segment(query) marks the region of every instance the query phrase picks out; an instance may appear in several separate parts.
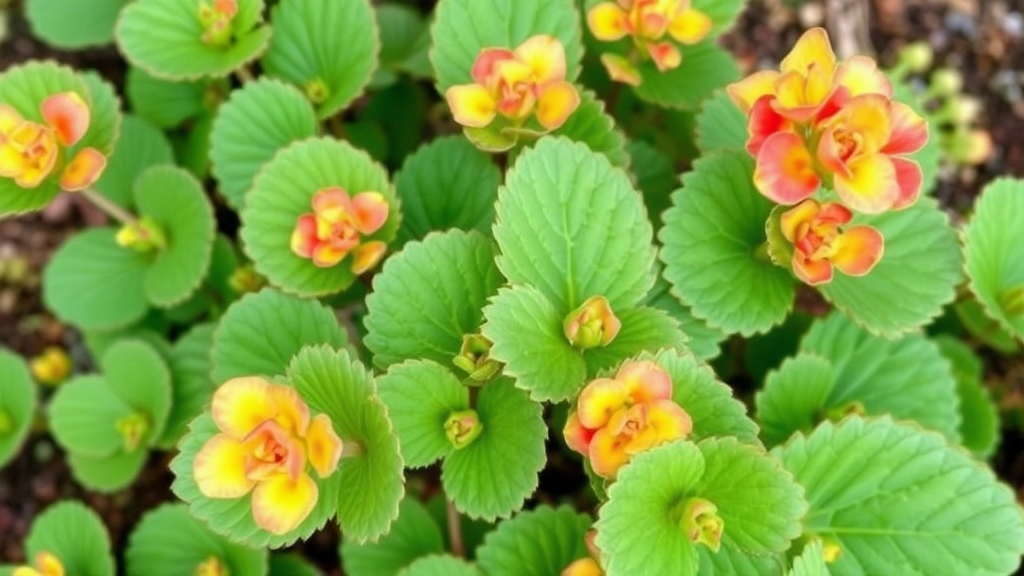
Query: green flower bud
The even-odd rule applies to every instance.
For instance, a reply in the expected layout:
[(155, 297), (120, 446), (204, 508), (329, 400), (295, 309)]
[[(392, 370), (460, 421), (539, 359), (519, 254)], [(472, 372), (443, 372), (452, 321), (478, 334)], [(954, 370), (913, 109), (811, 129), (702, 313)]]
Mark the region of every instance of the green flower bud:
[(144, 216), (135, 221), (124, 225), (117, 233), (116, 240), (119, 245), (143, 253), (164, 249), (166, 245), (166, 237), (160, 226), (151, 218)]
[(448, 439), (456, 449), (460, 449), (472, 443), (483, 432), (483, 424), (480, 422), (478, 414), (473, 410), (466, 410), (452, 413), (444, 424), (444, 428)]
[(680, 521), (680, 526), (689, 540), (695, 544), (703, 544), (715, 552), (719, 550), (724, 529), (724, 521), (717, 513), (717, 506), (708, 500), (701, 498), (689, 498), (683, 504)]
[(466, 372), (473, 381), (483, 382), (489, 380), (501, 370), (501, 363), (488, 357), (493, 343), (481, 334), (468, 334), (463, 336), (463, 340), (459, 355), (453, 359), (453, 363), (462, 370)]
[(124, 449), (129, 452), (133, 451), (139, 447), (144, 437), (149, 430), (150, 424), (148, 416), (142, 413), (136, 412), (120, 418), (115, 424), (117, 430), (124, 440)]
[(932, 48), (927, 42), (923, 41), (909, 43), (901, 49), (898, 56), (899, 67), (911, 73), (918, 73), (922, 72), (931, 66), (934, 55)]
[(564, 332), (567, 339), (574, 347), (583, 350), (591, 349), (600, 346), (607, 346), (616, 336), (621, 328), (621, 323), (612, 310), (606, 298), (602, 296), (595, 296), (588, 299), (579, 307), (568, 315), (564, 321)]

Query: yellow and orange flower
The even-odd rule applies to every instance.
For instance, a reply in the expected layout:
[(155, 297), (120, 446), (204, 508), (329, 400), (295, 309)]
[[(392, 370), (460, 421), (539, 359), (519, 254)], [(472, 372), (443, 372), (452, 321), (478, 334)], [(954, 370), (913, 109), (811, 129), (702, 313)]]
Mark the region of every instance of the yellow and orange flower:
[(664, 369), (650, 361), (625, 361), (613, 378), (600, 378), (589, 383), (580, 394), (576, 410), (570, 414), (564, 430), (565, 439), (570, 448), (589, 458), (594, 473), (612, 480), (633, 455), (669, 441), (686, 438), (692, 430), (692, 420), (685, 410), (672, 401), (672, 380)]
[(304, 214), (299, 217), (291, 238), (291, 249), (297, 256), (310, 259), (317, 267), (333, 267), (350, 255), (352, 259), (351, 268), (354, 273), (360, 274), (370, 269), (380, 261), (386, 251), (386, 243), (381, 241), (365, 241), (365, 237), (379, 231), (388, 219), (390, 208), (382, 193), (369, 191), (351, 195), (342, 187), (331, 187), (318, 191), (312, 198), (313, 213)]
[(555, 130), (564, 123), (581, 102), (576, 87), (566, 80), (566, 60), (564, 48), (559, 39), (546, 35), (538, 35), (530, 38), (513, 50), (502, 48), (486, 48), (478, 55), (471, 72), (473, 83), (453, 86), (446, 91), (446, 98), (456, 122), (468, 128), (486, 128), (499, 117), (506, 119), (513, 128), (522, 128), (531, 117), (535, 117), (540, 126), (547, 131)]
[(232, 23), (238, 12), (237, 0), (201, 0), (198, 14), (200, 23), (203, 29), (202, 41), (208, 45), (218, 47), (224, 46), (230, 42), (233, 31)]
[(586, 536), (585, 540), (588, 552), (590, 556), (576, 560), (562, 571), (561, 576), (604, 576), (605, 573), (600, 564), (600, 552), (595, 543), (596, 534), (596, 530), (589, 530)]
[(633, 52), (629, 55), (607, 53), (602, 55), (601, 60), (613, 80), (636, 86), (641, 83), (640, 73), (635, 64), (638, 59), (651, 59), (659, 71), (665, 72), (681, 65), (682, 55), (675, 41), (686, 46), (696, 44), (707, 37), (714, 23), (709, 16), (693, 8), (690, 0), (619, 0), (602, 2), (590, 9), (587, 15), (588, 26), (596, 39), (612, 43), (628, 36), (633, 40)]
[(868, 273), (882, 257), (884, 249), (884, 239), (879, 231), (869, 226), (854, 226), (842, 229), (854, 216), (847, 208), (837, 203), (820, 204), (812, 198), (781, 214), (780, 226), (782, 234), (793, 246), (792, 269), (797, 278), (810, 285), (818, 285), (832, 281), (834, 267), (850, 276), (862, 276)]
[(342, 454), (343, 444), (334, 431), (329, 417), (321, 413), (311, 418), (308, 408), (292, 387), (272, 383), (259, 377), (242, 377), (230, 380), (218, 388), (213, 397), (211, 415), (220, 432), (208, 440), (196, 455), (193, 465), (193, 474), (201, 493), (210, 498), (235, 499), (251, 494), (252, 516), (259, 527), (274, 534), (284, 534), (298, 527), (312, 510), (318, 499), (318, 486), (306, 469), (309, 464), (320, 478), (326, 478), (335, 472)]
[(63, 189), (70, 191), (79, 191), (93, 184), (100, 176), (106, 165), (107, 158), (95, 148), (84, 148), (65, 164), (64, 152), (82, 139), (89, 129), (91, 114), (87, 104), (76, 92), (65, 92), (49, 96), (43, 101), (40, 110), (44, 123), (38, 123), (23, 118), (19, 112), (7, 104), (0, 104), (0, 177), (12, 178), (18, 186), (27, 189), (36, 188), (54, 172), (61, 168), (60, 184)]
[(47, 552), (40, 552), (36, 558), (35, 566), (23, 566), (14, 569), (11, 576), (65, 576), (65, 570), (61, 561), (55, 556)]
[(825, 30), (817, 28), (806, 32), (782, 63), (780, 71), (762, 71), (726, 88), (733, 102), (749, 117), (747, 151), (756, 158), (755, 185), (762, 194), (779, 204), (792, 205), (810, 197), (823, 185), (834, 188), (846, 205), (857, 211), (871, 214), (907, 207), (915, 202), (922, 188), (922, 175), (919, 165), (905, 157), (921, 149), (928, 140), (927, 123), (907, 105), (892, 100), (893, 87), (871, 58), (859, 56), (838, 63)]

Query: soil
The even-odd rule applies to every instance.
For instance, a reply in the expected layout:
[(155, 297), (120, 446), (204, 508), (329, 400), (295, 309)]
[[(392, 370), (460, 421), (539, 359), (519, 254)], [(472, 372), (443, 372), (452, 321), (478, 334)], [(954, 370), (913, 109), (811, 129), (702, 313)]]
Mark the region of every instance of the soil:
[[(892, 63), (899, 48), (912, 40), (927, 40), (935, 50), (935, 63), (959, 70), (964, 75), (966, 93), (979, 97), (984, 107), (978, 124), (991, 132), (995, 150), (989, 162), (975, 168), (946, 171), (936, 194), (954, 217), (967, 212), (983, 184), (1002, 174), (1024, 176), (1024, 49), (1024, 2), (981, 0), (875, 0), (871, 16), (869, 51), (873, 49), (883, 63)], [(45, 432), (36, 432), (18, 459), (0, 472), (0, 563), (23, 561), (22, 542), (33, 517), (50, 503), (65, 498), (82, 499), (102, 515), (117, 550), (123, 550), (127, 536), (144, 512), (171, 498), (168, 465), (171, 455), (154, 454), (138, 481), (130, 488), (109, 497), (85, 491), (73, 481), (61, 452)], [(0, 264), (14, 261), (21, 271), (14, 280), (0, 276), (0, 345), (27, 356), (35, 355), (48, 345), (60, 344), (76, 352), (76, 363), (83, 368), (88, 362), (74, 332), (63, 326), (43, 308), (39, 276), (54, 249), (68, 236), (83, 227), (104, 222), (103, 215), (74, 199), (62, 198), (43, 213), (0, 220)], [(788, 51), (804, 28), (823, 23), (825, 7), (816, 1), (753, 0), (734, 31), (723, 40), (748, 69), (776, 62)], [(1001, 403), (1009, 424), (994, 463), (997, 473), (1024, 497), (1024, 417), (1024, 361), (987, 353), (986, 380)], [(113, 47), (77, 52), (59, 52), (32, 38), (21, 15), (18, 0), (9, 6), (11, 17), (8, 38), (0, 43), (0, 70), (29, 59), (53, 58), (83, 69), (95, 69), (118, 87), (123, 86), (124, 64)], [(554, 502), (579, 492), (587, 481), (578, 467), (553, 447), (549, 468), (542, 475), (538, 500)], [(337, 554), (338, 530), (329, 527), (299, 548), (330, 575), (341, 575)], [(413, 483), (431, 491), (436, 484), (436, 471), (428, 470)], [(420, 3), (428, 10), (433, 2), (424, 0)]]

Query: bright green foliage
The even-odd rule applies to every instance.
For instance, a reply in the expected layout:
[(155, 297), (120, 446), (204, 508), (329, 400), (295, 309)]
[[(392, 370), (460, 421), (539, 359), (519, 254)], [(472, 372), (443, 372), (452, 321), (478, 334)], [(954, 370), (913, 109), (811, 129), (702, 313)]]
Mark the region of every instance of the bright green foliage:
[(129, 0), (83, 0), (69, 3), (62, 0), (28, 0), (25, 4), (25, 15), (32, 29), (32, 33), (53, 46), (64, 49), (76, 49), (107, 44), (113, 41), (115, 25), (120, 11)]
[(50, 506), (35, 518), (25, 544), (26, 557), (35, 558), (40, 552), (48, 552), (60, 559), (67, 573), (77, 576), (115, 576), (114, 560), (110, 552), (111, 543), (105, 527), (97, 514), (77, 501), (62, 501)]
[(956, 381), (961, 415), (960, 434), (962, 438), (962, 444), (980, 458), (984, 459), (991, 456), (1000, 440), (1000, 424), (998, 410), (982, 381), (984, 369), (980, 358), (964, 343), (952, 337), (943, 335), (934, 340), (943, 356), (951, 363), (953, 375)]
[(479, 571), (475, 567), (456, 557), (445, 555), (435, 555), (422, 558), (414, 562), (398, 573), (398, 576), (481, 576)]
[(380, 45), (379, 33), (370, 0), (299, 0), (280, 3), (271, 10), (271, 23), (274, 32), (266, 53), (261, 60), (261, 65), (268, 75), (286, 80), (299, 87), (315, 105), (320, 118), (330, 117), (344, 109), (362, 92), (376, 67)]
[(312, 564), (296, 553), (277, 553), (270, 555), (269, 564), (269, 576), (322, 576), (322, 573)]
[(793, 560), (792, 569), (787, 572), (787, 576), (830, 576), (830, 572), (825, 561), (822, 542), (821, 540), (815, 540), (805, 546), (800, 555)]
[(31, 428), (38, 402), (36, 389), (28, 368), (19, 356), (0, 347), (0, 382), (4, 382), (0, 389), (0, 469), (16, 457)]
[(130, 209), (134, 207), (133, 190), (136, 178), (150, 166), (173, 163), (173, 149), (163, 133), (143, 118), (129, 114), (123, 118), (120, 137), (99, 180), (95, 184), (96, 189), (121, 206)]
[[(930, 136), (923, 148), (908, 157), (921, 167), (923, 179), (921, 192), (925, 194), (933, 192), (937, 181), (943, 154), (942, 145), (942, 136), (933, 127), (930, 132)], [(930, 127), (937, 126), (937, 122), (918, 96), (911, 85), (905, 82), (893, 81), (894, 99), (907, 104), (918, 114), (928, 122)]]
[(661, 225), (661, 214), (670, 206), (670, 194), (678, 185), (678, 181), (675, 168), (667, 155), (657, 148), (643, 140), (632, 140), (625, 146), (630, 157), (630, 170), (635, 177), (637, 188), (642, 192), (649, 217), (657, 230)]
[(700, 150), (707, 155), (716, 152), (743, 152), (748, 138), (748, 119), (732, 101), (724, 91), (719, 91), (703, 102), (700, 113), (697, 118), (697, 139)]
[(505, 522), (488, 535), (476, 554), (478, 565), (486, 574), (515, 574), (519, 576), (544, 576), (558, 574), (574, 561), (589, 556), (584, 540), (592, 521), (587, 515), (577, 513), (568, 507), (553, 508), (546, 506), (541, 506), (533, 510), (524, 512)]
[(996, 320), (988, 316), (983, 305), (973, 297), (969, 297), (956, 301), (953, 308), (960, 323), (969, 334), (987, 346), (1005, 355), (1012, 355), (1020, 349), (1020, 345), (1012, 334)]
[(604, 101), (598, 99), (592, 91), (582, 91), (579, 107), (572, 113), (563, 125), (553, 132), (556, 135), (561, 135), (575, 141), (585, 143), (592, 151), (604, 154), (614, 167), (625, 168), (629, 167), (630, 157), (625, 148), (626, 142), (625, 136), (617, 126), (614, 119), (606, 113)]
[(696, 45), (679, 47), (682, 54), (682, 64), (670, 71), (660, 73), (651, 61), (638, 66), (642, 80), (640, 86), (636, 88), (636, 94), (643, 99), (661, 106), (693, 109), (720, 87), (726, 84), (740, 79), (740, 74), (737, 64), (728, 52), (709, 39)]
[(187, 506), (180, 504), (165, 504), (144, 516), (138, 526), (131, 534), (125, 554), (126, 572), (128, 576), (176, 576), (194, 571), (201, 563), (216, 559), (225, 570), (225, 574), (253, 576), (267, 576), (267, 551), (244, 547), (212, 532), (198, 520), (189, 515)]
[(210, 376), (212, 365), (209, 352), (213, 346), (214, 324), (198, 324), (181, 337), (174, 345), (169, 354), (168, 363), (172, 378), (173, 398), (166, 428), (158, 444), (163, 449), (171, 448), (186, 432), (188, 422), (198, 415), (210, 400), (214, 390), (214, 384)]
[(421, 14), (415, 8), (392, 2), (382, 2), (375, 6), (377, 24), (380, 30), (381, 49), (380, 54), (380, 67), (376, 70), (371, 83), (371, 88), (380, 89), (391, 85), (397, 81), (400, 74), (408, 74), (417, 78), (430, 78), (433, 72), (428, 56), (430, 37), (428, 26)]
[(716, 357), (720, 352), (720, 343), (727, 338), (728, 334), (721, 330), (709, 327), (706, 322), (695, 317), (688, 308), (681, 303), (671, 292), (668, 282), (661, 276), (646, 298), (646, 305), (663, 310), (673, 317), (679, 324), (681, 329), (688, 339), (686, 345), (697, 357), (706, 360)]
[(425, 507), (412, 497), (407, 496), (400, 504), (398, 517), (388, 534), (375, 543), (369, 544), (358, 544), (343, 540), (340, 551), (345, 571), (350, 574), (374, 574), (378, 576), (396, 576), (402, 569), (421, 557), (444, 552), (445, 546), (441, 530)]
[(898, 568), (925, 574), (1003, 575), (1015, 571), (1024, 550), (1024, 518), (1011, 490), (995, 481), (992, 472), (963, 451), (949, 445), (941, 435), (883, 418), (869, 419), (851, 417), (837, 424), (826, 422), (809, 435), (801, 434), (772, 452), (806, 489), (811, 511), (804, 521), (804, 533), (839, 543), (843, 555), (828, 567), (834, 576), (887, 574)]
[(768, 374), (764, 388), (756, 394), (757, 418), (762, 430), (762, 438), (770, 447), (783, 442), (794, 432), (809, 432), (822, 420), (827, 419), (826, 407), (836, 411), (838, 417), (845, 415), (844, 409), (856, 409), (848, 406), (828, 406), (829, 395), (836, 384), (836, 372), (831, 362), (824, 357), (810, 353), (803, 353), (785, 360), (778, 369)]
[(221, 95), (228, 90), (225, 80), (182, 81), (178, 82), (159, 79), (136, 67), (129, 67), (126, 75), (125, 86), (129, 102), (134, 113), (162, 128), (173, 128), (185, 121), (200, 115), (219, 102)]

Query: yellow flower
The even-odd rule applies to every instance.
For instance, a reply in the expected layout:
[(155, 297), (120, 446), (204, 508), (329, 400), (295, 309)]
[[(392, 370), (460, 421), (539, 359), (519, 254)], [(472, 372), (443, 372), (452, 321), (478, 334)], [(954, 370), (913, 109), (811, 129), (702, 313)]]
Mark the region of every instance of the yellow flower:
[(14, 569), (11, 576), (65, 576), (65, 572), (62, 562), (55, 556), (47, 552), (40, 552), (36, 558), (35, 566), (23, 566)]

